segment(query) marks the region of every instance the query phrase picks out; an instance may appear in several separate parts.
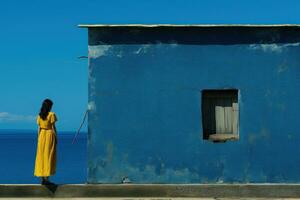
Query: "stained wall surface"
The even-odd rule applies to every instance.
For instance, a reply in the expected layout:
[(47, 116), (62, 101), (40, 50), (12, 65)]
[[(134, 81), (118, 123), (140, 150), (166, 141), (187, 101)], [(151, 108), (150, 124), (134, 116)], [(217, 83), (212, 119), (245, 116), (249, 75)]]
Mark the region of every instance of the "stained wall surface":
[[(88, 183), (120, 183), (125, 176), (133, 183), (280, 183), (300, 183), (300, 134), (299, 129), (300, 95), (300, 30), (296, 28), (252, 28), (227, 27), (223, 28), (89, 28), (89, 114), (88, 137)], [(205, 89), (239, 89), (239, 140), (216, 143), (202, 139), (201, 91)]]

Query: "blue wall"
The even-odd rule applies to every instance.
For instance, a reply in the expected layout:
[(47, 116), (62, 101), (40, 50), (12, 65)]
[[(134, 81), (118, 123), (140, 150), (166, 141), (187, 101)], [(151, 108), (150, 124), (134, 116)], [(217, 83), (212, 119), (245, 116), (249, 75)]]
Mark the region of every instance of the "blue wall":
[[(261, 43), (259, 38), (246, 42), (239, 42), (239, 36), (235, 42), (226, 43), (226, 38), (221, 38), (226, 44), (215, 42), (209, 43), (201, 41), (185, 43), (179, 40), (171, 40), (165, 43), (157, 34), (155, 42), (138, 42), (126, 42), (126, 38), (120, 42), (104, 41), (96, 35), (103, 35), (105, 30), (91, 29), (89, 33), (89, 104), (88, 147), (88, 183), (119, 183), (125, 175), (134, 183), (231, 183), (235, 182), (248, 183), (275, 183), (279, 182), (292, 183), (300, 183), (300, 135), (299, 130), (300, 92), (300, 44), (296, 40)], [(202, 139), (201, 94), (202, 89), (227, 89), (234, 88), (239, 90), (240, 140), (223, 143), (214, 143)]]

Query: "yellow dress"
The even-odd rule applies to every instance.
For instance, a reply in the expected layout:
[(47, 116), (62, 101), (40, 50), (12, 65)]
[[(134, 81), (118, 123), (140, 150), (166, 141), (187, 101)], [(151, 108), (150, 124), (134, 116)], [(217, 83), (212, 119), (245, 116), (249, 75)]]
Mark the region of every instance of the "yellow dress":
[(37, 119), (37, 124), (38, 124), (40, 128), (40, 132), (38, 136), (38, 140), (37, 147), (35, 164), (34, 175), (39, 177), (44, 176), (49, 176), (55, 174), (56, 170), (56, 149), (57, 139), (56, 134), (52, 127), (53, 127), (53, 125), (57, 120), (57, 118), (54, 112), (49, 112), (49, 113), (46, 120), (44, 120), (38, 116)]

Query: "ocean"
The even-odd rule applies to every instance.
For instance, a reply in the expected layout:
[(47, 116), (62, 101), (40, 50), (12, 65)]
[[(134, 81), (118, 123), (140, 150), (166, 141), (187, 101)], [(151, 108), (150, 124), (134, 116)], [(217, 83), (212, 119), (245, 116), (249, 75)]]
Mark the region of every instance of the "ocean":
[[(37, 143), (37, 130), (0, 130), (0, 174), (0, 184), (39, 184), (41, 180), (33, 175)], [(57, 158), (56, 174), (50, 177), (51, 181), (57, 184), (71, 184), (86, 183), (87, 169), (87, 132), (81, 132), (77, 138), (76, 142), (73, 145), (72, 142), (75, 132), (62, 132), (58, 131)]]

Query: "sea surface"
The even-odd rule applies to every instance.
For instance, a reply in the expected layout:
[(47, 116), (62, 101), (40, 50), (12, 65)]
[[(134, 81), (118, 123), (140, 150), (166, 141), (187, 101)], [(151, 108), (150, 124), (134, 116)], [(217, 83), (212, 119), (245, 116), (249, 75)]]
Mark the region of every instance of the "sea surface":
[[(38, 177), (34, 177), (34, 166), (37, 144), (37, 130), (0, 130), (0, 184), (33, 184), (40, 183), (40, 179)], [(51, 181), (58, 184), (86, 183), (87, 158), (86, 154), (87, 154), (87, 132), (81, 132), (77, 138), (76, 142), (73, 145), (72, 142), (75, 132), (58, 132), (57, 157), (57, 163), (56, 174), (50, 177)]]

